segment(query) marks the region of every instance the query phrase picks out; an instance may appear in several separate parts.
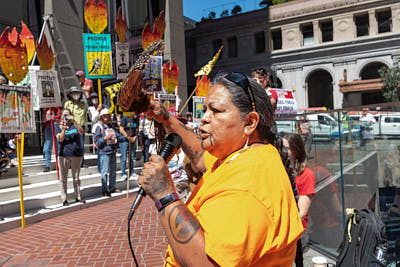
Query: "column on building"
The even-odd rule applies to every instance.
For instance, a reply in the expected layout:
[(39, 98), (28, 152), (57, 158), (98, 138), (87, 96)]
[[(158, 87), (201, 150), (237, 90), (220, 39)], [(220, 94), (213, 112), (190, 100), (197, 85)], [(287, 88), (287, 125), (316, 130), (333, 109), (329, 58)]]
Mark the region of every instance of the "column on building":
[(319, 21), (313, 21), (313, 28), (314, 40), (314, 44), (320, 44), (321, 42), (321, 33), (320, 28)]
[(393, 25), (391, 26), (393, 27), (392, 30), (393, 33), (399, 33), (400, 31), (400, 4), (396, 4), (391, 6), (392, 20)]
[(354, 39), (356, 35), (355, 31), (355, 27), (353, 18), (353, 14), (346, 14), (342, 15), (339, 15), (332, 18), (333, 22), (334, 34), (334, 41), (336, 42), (349, 41)]
[(374, 36), (378, 34), (378, 25), (376, 17), (375, 10), (370, 10), (368, 11), (369, 19), (369, 34), (370, 36)]

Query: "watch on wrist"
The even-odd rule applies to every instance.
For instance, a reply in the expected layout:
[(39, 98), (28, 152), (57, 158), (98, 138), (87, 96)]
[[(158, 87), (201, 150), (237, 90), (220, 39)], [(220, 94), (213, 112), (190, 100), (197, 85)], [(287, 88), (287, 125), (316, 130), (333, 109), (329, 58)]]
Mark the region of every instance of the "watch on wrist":
[(159, 212), (167, 206), (172, 203), (180, 199), (179, 195), (175, 192), (173, 192), (156, 201), (155, 204)]

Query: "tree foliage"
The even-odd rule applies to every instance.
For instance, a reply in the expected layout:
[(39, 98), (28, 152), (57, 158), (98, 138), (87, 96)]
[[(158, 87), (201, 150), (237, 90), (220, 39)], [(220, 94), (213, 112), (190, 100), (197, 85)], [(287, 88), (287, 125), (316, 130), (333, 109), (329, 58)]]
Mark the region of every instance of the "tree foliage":
[(220, 17), (225, 17), (229, 16), (229, 10), (223, 10), (220, 15)]
[(208, 19), (215, 19), (216, 17), (216, 12), (212, 11), (208, 14)]
[(268, 6), (281, 4), (287, 2), (294, 1), (296, 0), (264, 0), (260, 1), (259, 5), (260, 7), (264, 7)]
[(231, 11), (231, 15), (235, 15), (241, 13), (242, 11), (242, 9), (240, 5), (235, 5), (232, 9)]
[(395, 101), (399, 101), (400, 91), (400, 64), (398, 63), (391, 68), (386, 67), (386, 66), (379, 69), (378, 71), (383, 82), (383, 88), (382, 86), (383, 95), (386, 101), (389, 102)]

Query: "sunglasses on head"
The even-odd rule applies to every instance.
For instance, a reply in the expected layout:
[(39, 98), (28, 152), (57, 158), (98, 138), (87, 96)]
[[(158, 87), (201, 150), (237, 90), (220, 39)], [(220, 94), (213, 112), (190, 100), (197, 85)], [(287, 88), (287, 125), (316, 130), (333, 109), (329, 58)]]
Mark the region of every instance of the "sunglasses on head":
[(255, 112), (256, 110), (255, 101), (250, 85), (249, 80), (248, 80), (246, 75), (242, 73), (238, 72), (233, 72), (226, 76), (227, 77), (225, 78), (234, 83), (242, 88), (248, 96), (252, 106), (253, 111)]

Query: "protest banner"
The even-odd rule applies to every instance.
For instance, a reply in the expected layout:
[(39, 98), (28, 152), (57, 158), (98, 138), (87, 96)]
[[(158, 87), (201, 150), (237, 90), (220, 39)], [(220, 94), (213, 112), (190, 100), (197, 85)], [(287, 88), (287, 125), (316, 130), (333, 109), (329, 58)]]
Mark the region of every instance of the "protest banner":
[(27, 87), (4, 85), (0, 85), (0, 116), (1, 120), (0, 127), (0, 133), (19, 133), (23, 132), (30, 133), (36, 133), (35, 120), (34, 113), (32, 103), (32, 95), (31, 88)]
[[(33, 103), (32, 101), (34, 111), (38, 111), (40, 110), (38, 97), (37, 94), (37, 88), (36, 73), (34, 73), (38, 70), (40, 70), (40, 66), (32, 65), (33, 66), (28, 66), (29, 70), (28, 73), (22, 81), (17, 84), (17, 86), (22, 86), (27, 87), (25, 86), (30, 86), (32, 90), (32, 95)], [(9, 84), (12, 85), (14, 85), (10, 82)]]
[(124, 79), (126, 78), (129, 71), (129, 43), (124, 43), (116, 42), (115, 44), (116, 58), (116, 63), (117, 79)]
[(201, 121), (201, 117), (202, 117), (204, 112), (203, 111), (203, 106), (205, 98), (206, 97), (197, 96), (193, 96), (193, 122), (196, 123), (200, 123)]
[(91, 79), (98, 78), (112, 78), (113, 74), (112, 69), (112, 59), (111, 38), (110, 34), (97, 34), (83, 33), (84, 54), (85, 64), (85, 69), (86, 77)]
[(176, 103), (177, 105), (177, 100), (176, 95), (172, 94), (158, 94), (158, 98), (162, 104), (172, 116), (177, 116), (177, 108)]
[(150, 62), (146, 65), (143, 71), (144, 77), (142, 81), (142, 86), (146, 91), (149, 94), (162, 92), (162, 56), (151, 56), (150, 58)]
[(277, 94), (278, 97), (277, 106), (275, 113), (276, 116), (282, 115), (297, 114), (297, 103), (293, 93), (291, 89), (281, 89), (273, 88), (270, 90), (274, 90)]
[(61, 99), (58, 81), (57, 75), (57, 71), (39, 70), (36, 71), (37, 89), (37, 94), (39, 101), (39, 106), (42, 108), (61, 106)]

